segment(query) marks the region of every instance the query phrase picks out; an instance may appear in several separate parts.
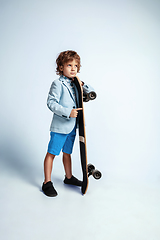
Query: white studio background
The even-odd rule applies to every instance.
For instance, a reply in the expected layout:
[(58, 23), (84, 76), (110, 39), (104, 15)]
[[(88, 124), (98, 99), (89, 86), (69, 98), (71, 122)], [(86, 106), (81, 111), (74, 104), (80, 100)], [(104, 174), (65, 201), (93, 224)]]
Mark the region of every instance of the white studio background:
[[(160, 165), (159, 161), (160, 155), (159, 145), (160, 139), (160, 129), (159, 125), (160, 119), (159, 107), (160, 99), (159, 93), (160, 87), (160, 73), (159, 69), (160, 59), (160, 17), (159, 13), (160, 5), (159, 0), (115, 0), (111, 1), (99, 0), (66, 1), (44, 0), (0, 0), (0, 31), (1, 35), (0, 54), (0, 116), (0, 154), (1, 176), (10, 176), (22, 179), (39, 187), (43, 180), (43, 161), (46, 151), (49, 138), (49, 130), (52, 114), (47, 108), (46, 101), (51, 82), (58, 77), (55, 73), (55, 60), (60, 52), (69, 49), (75, 50), (81, 56), (82, 66), (79, 76), (81, 80), (93, 86), (97, 94), (97, 100), (85, 104), (88, 157), (88, 161), (94, 163), (103, 174), (105, 181), (120, 179), (127, 181), (137, 181), (159, 183), (160, 175)], [(55, 162), (55, 174), (63, 174), (60, 156)], [(73, 164), (74, 171), (80, 174), (80, 165), (79, 160)], [(73, 157), (79, 157), (78, 141), (77, 137)]]
[(82, 67), (79, 76), (82, 80), (94, 86), (98, 96), (96, 101), (85, 105), (87, 129), (88, 155), (91, 159), (94, 155), (94, 161), (99, 167), (104, 169), (108, 175), (138, 177), (145, 179), (158, 179), (159, 175), (159, 122), (160, 118), (159, 111), (159, 79), (160, 75), (159, 70), (160, 52), (159, 43), (160, 37), (159, 33), (160, 22), (158, 1), (101, 1), (65, 1), (61, 2), (55, 1), (0, 1), (1, 17), (1, 67), (0, 76), (1, 86), (0, 90), (1, 118), (0, 128), (1, 132), (2, 156), (11, 155), (17, 154), (34, 164), (42, 164), (49, 137), (49, 130), (52, 114), (46, 107), (46, 98), (52, 81), (58, 77), (55, 73), (55, 60), (59, 52), (69, 49), (77, 50), (82, 60)]

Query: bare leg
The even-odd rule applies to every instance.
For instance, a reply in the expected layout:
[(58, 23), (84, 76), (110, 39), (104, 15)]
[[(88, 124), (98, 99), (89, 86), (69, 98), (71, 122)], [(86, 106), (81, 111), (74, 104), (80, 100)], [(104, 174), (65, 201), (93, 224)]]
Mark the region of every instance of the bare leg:
[(71, 155), (66, 153), (63, 153), (63, 163), (65, 171), (66, 176), (69, 180), (72, 176), (72, 168), (71, 159)]
[(51, 174), (52, 170), (53, 162), (55, 155), (53, 155), (47, 152), (44, 162), (44, 173), (45, 177), (44, 184), (50, 181), (51, 181)]

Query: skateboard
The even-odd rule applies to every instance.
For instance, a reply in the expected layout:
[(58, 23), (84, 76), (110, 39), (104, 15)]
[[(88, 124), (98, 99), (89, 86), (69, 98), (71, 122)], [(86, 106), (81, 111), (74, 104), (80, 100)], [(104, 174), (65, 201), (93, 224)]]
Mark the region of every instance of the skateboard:
[(81, 83), (79, 79), (75, 77), (74, 79), (74, 83), (76, 86), (78, 91), (79, 99), (79, 108), (82, 108), (82, 111), (79, 111), (78, 115), (79, 121), (79, 136), (80, 152), (81, 164), (83, 176), (81, 191), (83, 195), (84, 194), (87, 192), (88, 186), (88, 177), (92, 175), (95, 179), (100, 179), (102, 175), (101, 172), (95, 169), (94, 165), (90, 164), (87, 164), (87, 155), (86, 138), (85, 123), (84, 112), (83, 101), (86, 102), (87, 102), (90, 100), (94, 100), (96, 97), (96, 93), (93, 91), (87, 91), (87, 90), (83, 92), (83, 87), (82, 89)]

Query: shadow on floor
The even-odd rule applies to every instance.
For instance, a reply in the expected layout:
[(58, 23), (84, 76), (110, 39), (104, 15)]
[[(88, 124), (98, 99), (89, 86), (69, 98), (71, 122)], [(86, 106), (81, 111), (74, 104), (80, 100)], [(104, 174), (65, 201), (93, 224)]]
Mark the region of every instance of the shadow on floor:
[(39, 164), (37, 160), (36, 159), (35, 152), (30, 147), (28, 143), (27, 145), (27, 141), (24, 141), (18, 136), (13, 135), (14, 139), (13, 140), (12, 133), (9, 137), (5, 136), (2, 137), (0, 143), (0, 165), (1, 171), (5, 171), (7, 175), (8, 174), (10, 175), (12, 174), (17, 176), (22, 180), (27, 182), (39, 188), (41, 183), (38, 182), (38, 179), (40, 179), (43, 177), (43, 173), (42, 164)]

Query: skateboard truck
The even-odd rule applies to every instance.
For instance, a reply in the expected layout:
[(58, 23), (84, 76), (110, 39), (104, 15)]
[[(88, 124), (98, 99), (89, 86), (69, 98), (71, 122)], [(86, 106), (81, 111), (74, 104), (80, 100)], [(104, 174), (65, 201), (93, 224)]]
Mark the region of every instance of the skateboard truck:
[(96, 180), (100, 179), (102, 176), (101, 172), (99, 170), (95, 169), (95, 166), (91, 164), (89, 164), (87, 165), (88, 171), (88, 177), (92, 175)]
[(83, 95), (83, 102), (88, 102), (90, 100), (94, 100), (96, 97), (97, 96), (95, 92), (93, 91), (92, 91), (88, 93), (84, 92)]

